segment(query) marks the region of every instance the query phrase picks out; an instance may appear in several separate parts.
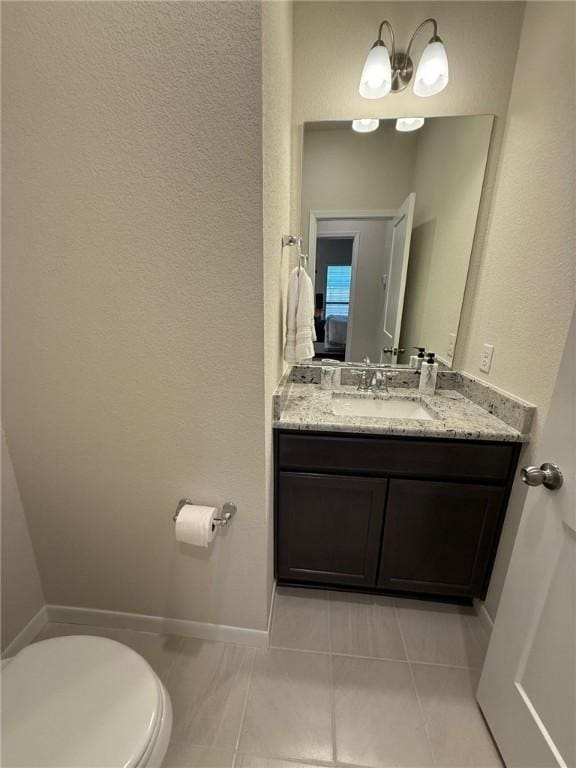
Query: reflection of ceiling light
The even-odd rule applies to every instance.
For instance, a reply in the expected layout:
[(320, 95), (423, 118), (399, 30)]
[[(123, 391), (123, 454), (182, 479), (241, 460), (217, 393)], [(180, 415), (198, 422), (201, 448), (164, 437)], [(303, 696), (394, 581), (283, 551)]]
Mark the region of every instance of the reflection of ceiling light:
[(352, 121), (352, 129), (357, 132), (363, 133), (367, 133), (375, 131), (379, 126), (379, 119), (368, 118), (364, 119), (356, 119)]
[(408, 117), (406, 118), (398, 118), (396, 122), (396, 130), (402, 132), (409, 132), (414, 131), (420, 128), (424, 125), (425, 119), (421, 117)]
[[(416, 35), (425, 25), (431, 23), (433, 27), (433, 34), (422, 54), (414, 78), (413, 90), (416, 96), (427, 97), (440, 93), (449, 83), (449, 72), (447, 54), (444, 44), (437, 34), (437, 21), (430, 17), (420, 24), (411, 37), (406, 52), (396, 51), (393, 27), (386, 19), (379, 26), (378, 37), (369, 52), (362, 71), (359, 86), (360, 95), (368, 99), (377, 99), (391, 93), (402, 91), (410, 82), (414, 71), (414, 65), (410, 55)], [(388, 30), (390, 38), (390, 49), (383, 43), (382, 34), (384, 26)]]

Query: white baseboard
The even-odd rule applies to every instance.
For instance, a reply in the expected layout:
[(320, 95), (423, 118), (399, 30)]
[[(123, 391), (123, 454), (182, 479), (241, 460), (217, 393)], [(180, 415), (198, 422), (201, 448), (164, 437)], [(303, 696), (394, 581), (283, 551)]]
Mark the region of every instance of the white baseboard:
[(486, 608), (484, 603), (478, 600), (474, 600), (474, 607), (483, 629), (488, 637), (490, 638), (493, 629), (494, 623)]
[(159, 634), (164, 633), (187, 637), (258, 647), (268, 647), (269, 631), (180, 619), (105, 610), (56, 605), (47, 605), (48, 621), (98, 627), (119, 628)]
[(2, 657), (6, 658), (14, 655), (24, 648), (33, 640), (49, 621), (48, 615), (47, 606), (42, 606), (39, 610), (30, 620), (26, 625), (8, 645), (2, 653)]

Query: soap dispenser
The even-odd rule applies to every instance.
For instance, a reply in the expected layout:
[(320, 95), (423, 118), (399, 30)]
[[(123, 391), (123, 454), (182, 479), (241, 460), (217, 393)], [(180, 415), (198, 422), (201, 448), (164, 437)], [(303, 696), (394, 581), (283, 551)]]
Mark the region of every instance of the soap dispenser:
[(435, 352), (427, 352), (427, 359), (422, 364), (420, 376), (419, 388), (420, 394), (429, 396), (434, 395), (436, 387), (438, 368), (438, 364), (435, 360)]
[(415, 369), (420, 370), (425, 357), (425, 347), (419, 347), (417, 346), (412, 348), (418, 350), (418, 355), (411, 355), (409, 361), (409, 367)]

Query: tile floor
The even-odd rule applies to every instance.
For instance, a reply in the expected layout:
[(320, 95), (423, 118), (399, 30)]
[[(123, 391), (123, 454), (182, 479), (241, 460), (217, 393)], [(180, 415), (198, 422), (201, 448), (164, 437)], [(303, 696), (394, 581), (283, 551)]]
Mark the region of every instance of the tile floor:
[(478, 618), (468, 609), (424, 602), (316, 591), (278, 589), (269, 650), (122, 630), (100, 629), (50, 623), (37, 639), (73, 633), (101, 634), (122, 641), (144, 655), (168, 687), (174, 708), (173, 735), (164, 768), (302, 768), (343, 765), (371, 768), (501, 768), (500, 759), (475, 702), (474, 691), (487, 642)]

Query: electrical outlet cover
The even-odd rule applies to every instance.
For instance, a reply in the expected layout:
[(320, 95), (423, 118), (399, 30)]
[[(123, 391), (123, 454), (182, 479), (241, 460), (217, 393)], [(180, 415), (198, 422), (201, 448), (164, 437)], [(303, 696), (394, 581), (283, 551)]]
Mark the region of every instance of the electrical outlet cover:
[(480, 360), (480, 370), (483, 372), (488, 373), (491, 367), (494, 350), (494, 346), (490, 344), (484, 344), (483, 349)]

